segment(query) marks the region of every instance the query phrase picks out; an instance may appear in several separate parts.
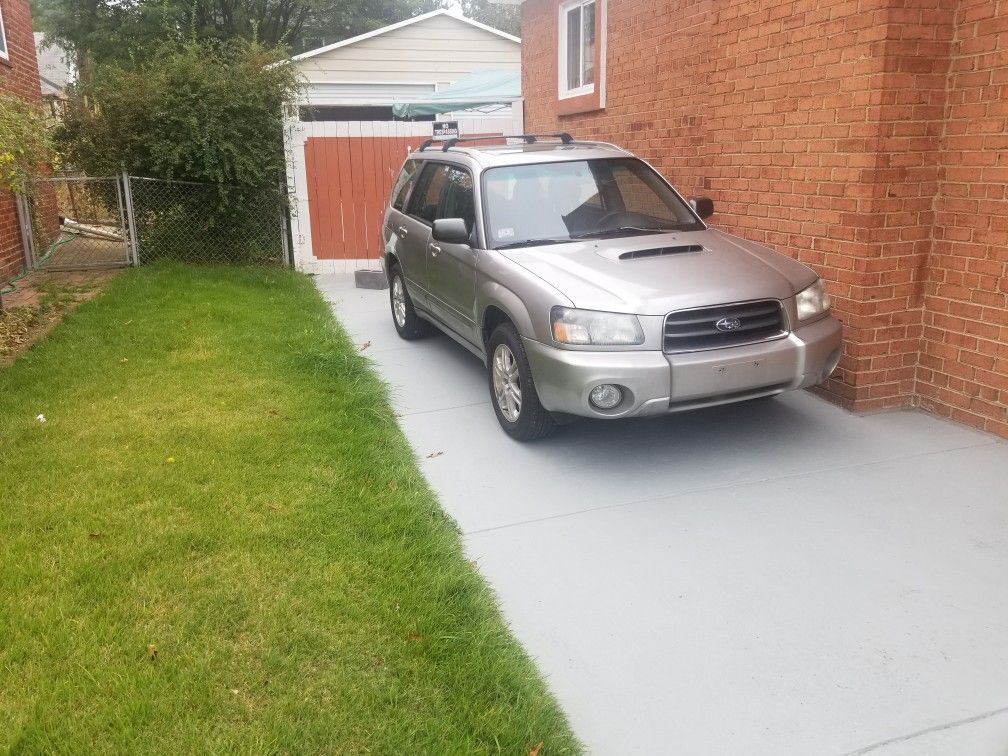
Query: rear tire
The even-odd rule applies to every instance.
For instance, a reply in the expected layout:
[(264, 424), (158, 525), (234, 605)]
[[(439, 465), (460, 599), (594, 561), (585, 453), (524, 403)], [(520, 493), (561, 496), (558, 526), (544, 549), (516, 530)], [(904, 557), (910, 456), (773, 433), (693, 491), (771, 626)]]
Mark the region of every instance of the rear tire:
[(503, 322), (492, 333), (487, 345), (488, 359), (488, 383), (492, 404), (502, 429), (511, 437), (522, 442), (535, 440), (547, 436), (555, 430), (557, 425), (552, 416), (540, 403), (522, 340), (512, 324)]
[(400, 337), (406, 340), (415, 340), (430, 334), (431, 327), (429, 323), (421, 318), (416, 312), (408, 292), (403, 274), (399, 265), (395, 264), (391, 267), (390, 284), (390, 303), (394, 325)]

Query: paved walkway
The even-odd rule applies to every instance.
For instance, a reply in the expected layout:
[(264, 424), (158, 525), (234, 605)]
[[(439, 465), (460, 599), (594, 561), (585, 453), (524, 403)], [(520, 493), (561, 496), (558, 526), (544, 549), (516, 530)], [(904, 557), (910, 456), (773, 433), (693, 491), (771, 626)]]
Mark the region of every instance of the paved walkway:
[(444, 336), (406, 343), (393, 332), (385, 292), (357, 290), (346, 276), (316, 279), (338, 316), (388, 385), (400, 422), (445, 510), (460, 524), (469, 553), (496, 591), (513, 630), (541, 668), (592, 754), (943, 754), (1008, 755), (1008, 443), (920, 413), (896, 412), (858, 417), (807, 394), (647, 421), (580, 422), (535, 445), (515, 444), (497, 428), (481, 363)]

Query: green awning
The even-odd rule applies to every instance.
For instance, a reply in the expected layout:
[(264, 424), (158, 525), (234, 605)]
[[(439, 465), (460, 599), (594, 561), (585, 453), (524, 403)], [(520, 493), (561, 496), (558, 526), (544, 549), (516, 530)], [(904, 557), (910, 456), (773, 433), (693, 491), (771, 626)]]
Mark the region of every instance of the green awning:
[(393, 113), (398, 118), (407, 118), (474, 109), (491, 105), (506, 105), (521, 97), (521, 74), (517, 71), (486, 70), (471, 73), (448, 87), (432, 94), (423, 96), (410, 102), (393, 104)]

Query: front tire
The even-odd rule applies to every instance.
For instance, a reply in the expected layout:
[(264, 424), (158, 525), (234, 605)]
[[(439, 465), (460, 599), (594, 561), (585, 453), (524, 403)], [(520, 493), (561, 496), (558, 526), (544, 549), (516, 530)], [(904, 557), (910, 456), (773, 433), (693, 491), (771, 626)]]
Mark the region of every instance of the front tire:
[(494, 330), (488, 342), (488, 383), (493, 407), (502, 428), (508, 435), (519, 441), (531, 441), (547, 436), (555, 430), (556, 423), (551, 415), (540, 403), (522, 341), (514, 326), (509, 323), (503, 323)]
[(391, 267), (390, 286), (390, 303), (394, 325), (400, 337), (406, 340), (414, 340), (428, 335), (430, 331), (430, 325), (417, 315), (405, 284), (405, 280), (399, 265), (395, 264)]

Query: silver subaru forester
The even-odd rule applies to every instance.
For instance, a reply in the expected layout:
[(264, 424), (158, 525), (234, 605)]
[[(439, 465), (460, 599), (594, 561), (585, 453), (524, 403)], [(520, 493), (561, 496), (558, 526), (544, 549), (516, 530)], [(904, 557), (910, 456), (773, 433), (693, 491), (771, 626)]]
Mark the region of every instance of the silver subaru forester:
[(811, 268), (762, 246), (710, 228), (703, 221), (714, 212), (710, 199), (684, 200), (653, 168), (630, 153), (609, 144), (576, 141), (566, 134), (544, 136), (524, 135), (495, 146), (466, 146), (467, 140), (430, 141), (408, 156), (393, 188), (383, 223), (384, 259), (395, 328), (404, 339), (417, 339), (435, 326), (484, 361), (494, 410), (503, 429), (519, 441), (543, 437), (571, 415), (609, 419), (660, 414), (770, 396), (822, 382), (835, 370), (841, 354), (841, 325), (830, 314), (830, 301), (822, 282)]

